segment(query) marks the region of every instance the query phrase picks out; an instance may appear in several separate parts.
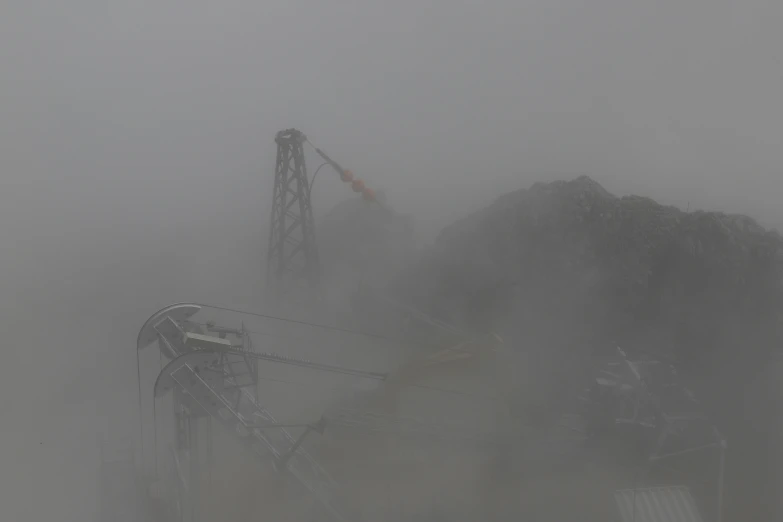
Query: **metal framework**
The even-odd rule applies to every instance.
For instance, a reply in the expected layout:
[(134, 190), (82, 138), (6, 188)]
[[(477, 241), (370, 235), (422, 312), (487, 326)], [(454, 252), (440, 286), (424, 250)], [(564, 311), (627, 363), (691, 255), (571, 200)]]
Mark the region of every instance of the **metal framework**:
[[(154, 471), (159, 485), (158, 490), (182, 521), (201, 521), (198, 502), (207, 492), (198, 490), (204, 475), (220, 464), (211, 450), (211, 426), (216, 425), (242, 446), (248, 456), (253, 455), (262, 469), (276, 471), (286, 489), (286, 504), (291, 512), (307, 511), (318, 520), (357, 521), (364, 518), (308, 447), (308, 441), (333, 426), (364, 433), (386, 433), (396, 437), (435, 439), (442, 442), (485, 446), (495, 444), (491, 433), (482, 433), (464, 419), (434, 422), (396, 416), (394, 411), (372, 410), (380, 395), (383, 399), (387, 379), (392, 381), (391, 393), (396, 393), (401, 381), (418, 378), (421, 374), (418, 370), (410, 374), (411, 362), (405, 355), (401, 361), (401, 371), (395, 370), (393, 380), (387, 373), (357, 369), (254, 351), (248, 329), (221, 326), (211, 320), (203, 321), (210, 307), (194, 304), (177, 304), (163, 309), (147, 320), (139, 335), (138, 350), (156, 343), (162, 363), (154, 384), (153, 403), (173, 398), (174, 424), (167, 451), (160, 451), (159, 428), (155, 427)], [(282, 422), (257, 398), (258, 366), (260, 362), (325, 372), (363, 385), (339, 393), (335, 401), (327, 401), (321, 417)], [(458, 346), (439, 350), (412, 363), (424, 369), (477, 355), (482, 351), (475, 346)]]
[(710, 450), (717, 451), (718, 465), (718, 475), (712, 486), (716, 492), (715, 520), (721, 521), (723, 508), (724, 462), (727, 444), (725, 439), (705, 415), (693, 392), (681, 383), (676, 368), (667, 362), (651, 357), (631, 358), (624, 350), (617, 348), (616, 355), (608, 362), (587, 392), (589, 411), (586, 415), (589, 433), (592, 439), (605, 434), (614, 427), (627, 426), (636, 428), (646, 443), (646, 466), (638, 477), (639, 481), (656, 466), (665, 466), (668, 470), (678, 471), (670, 462), (687, 455)]
[(304, 279), (311, 287), (319, 282), (320, 267), (315, 236), (315, 228), (310, 193), (310, 187), (305, 160), (303, 146), (306, 141), (305, 135), (296, 129), (288, 129), (277, 133), (275, 140), (277, 144), (277, 153), (273, 200), (267, 256), (266, 282), (268, 288), (273, 289), (278, 297), (286, 288), (286, 279)]
[[(400, 417), (388, 395), (395, 394), (403, 386), (411, 386), (432, 368), (473, 357), (480, 362), (483, 356), (500, 348), (499, 338), (469, 339), (453, 328), (408, 308), (409, 319), (457, 342), (415, 356), (403, 355), (394, 363), (383, 363), (388, 372), (359, 369), (254, 351), (250, 331), (228, 310), (193, 304), (176, 304), (159, 311), (146, 322), (138, 336), (138, 350), (155, 343), (162, 359), (154, 384), (153, 403), (172, 400), (174, 418), (166, 451), (158, 451), (158, 426), (154, 429), (156, 490), (182, 521), (204, 521), (198, 499), (209, 497), (203, 477), (214, 469), (232, 466), (213, 454), (211, 427), (216, 425), (258, 463), (265, 476), (276, 477), (285, 488), (285, 508), (308, 519), (358, 522), (367, 517), (317, 460), (314, 444), (323, 446), (330, 439), (315, 439), (326, 432), (346, 430), (430, 439), (503, 451), (508, 443), (519, 446), (523, 469), (543, 459), (550, 463), (579, 451), (581, 437), (562, 437), (572, 430), (581, 432), (579, 426), (553, 426), (558, 432), (523, 426), (507, 430), (499, 440), (495, 429), (485, 430), (459, 412), (455, 419), (435, 421)], [(585, 415), (593, 429), (609, 413), (611, 426), (633, 425), (647, 434), (652, 444), (647, 459), (649, 466), (676, 460), (680, 455), (716, 447), (723, 454), (725, 442), (703, 416), (691, 393), (676, 382), (676, 374), (668, 365), (654, 360), (632, 360), (620, 349), (615, 360), (610, 361), (590, 391), (595, 409)], [(268, 371), (272, 365), (331, 374), (342, 383), (356, 382), (330, 398), (317, 398), (319, 414), (293, 413), (278, 403), (275, 415), (269, 409), (273, 395), (258, 400), (259, 366), (262, 362)], [(717, 512), (721, 512), (722, 475), (718, 480)]]
[[(199, 305), (182, 304), (168, 307), (149, 319), (139, 335), (139, 348), (157, 340), (161, 354), (169, 361), (160, 371), (154, 386), (154, 398), (159, 399), (173, 392), (176, 423), (174, 442), (171, 452), (173, 479), (166, 482), (177, 484), (176, 490), (170, 493), (171, 501), (177, 506), (181, 520), (197, 520), (197, 508), (199, 476), (204, 459), (199, 447), (202, 442), (198, 424), (216, 423), (234, 436), (248, 452), (284, 474), (285, 481), (292, 483), (298, 503), (307, 504), (303, 499), (311, 497), (318, 501), (331, 520), (345, 520), (348, 509), (341, 505), (340, 494), (332, 478), (302, 446), (303, 440), (313, 432), (323, 433), (325, 422), (317, 419), (294, 426), (280, 425), (272, 413), (260, 404), (256, 396), (257, 384), (257, 362), (262, 360), (311, 368), (378, 380), (386, 377), (381, 374), (315, 363), (309, 361), (253, 352), (247, 331), (221, 327), (208, 322), (204, 325), (189, 320), (202, 309)], [(293, 427), (304, 427), (304, 432), (296, 437), (288, 430)]]

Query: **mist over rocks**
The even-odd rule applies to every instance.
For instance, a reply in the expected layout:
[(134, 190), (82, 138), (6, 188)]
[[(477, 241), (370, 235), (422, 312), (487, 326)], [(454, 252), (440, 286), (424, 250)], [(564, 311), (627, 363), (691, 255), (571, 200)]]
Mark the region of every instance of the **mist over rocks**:
[[(432, 328), (408, 326), (405, 310), (376, 298), (384, 294), (469, 333), (498, 332), (512, 350), (504, 353), (504, 369), (510, 372), (509, 402), (513, 410), (529, 421), (546, 421), (569, 408), (593, 373), (593, 359), (619, 346), (631, 353), (646, 352), (675, 362), (707, 413), (731, 442), (726, 471), (726, 513), (756, 513), (760, 519), (776, 505), (774, 490), (781, 482), (782, 444), (764, 442), (783, 437), (783, 426), (774, 412), (783, 407), (777, 381), (778, 354), (783, 336), (779, 324), (783, 274), (783, 238), (747, 216), (705, 211), (685, 211), (642, 196), (616, 197), (588, 176), (542, 184), (503, 195), (492, 204), (447, 226), (429, 248), (415, 252), (411, 219), (352, 198), (333, 208), (319, 224), (318, 235), (326, 288), (345, 301), (334, 309), (345, 309), (344, 326), (429, 345), (433, 342)], [(354, 291), (358, 286), (386, 290), (379, 292)]]
[(572, 180), (542, 183), (501, 196), (494, 204), (445, 228), (432, 248), (394, 281), (391, 291), (441, 317), (461, 323), (471, 323), (470, 312), (488, 305), (506, 313), (506, 322), (533, 327), (548, 319), (577, 321), (581, 337), (588, 333), (599, 342), (657, 343), (658, 349), (671, 350), (683, 358), (699, 359), (702, 354), (714, 355), (719, 345), (725, 345), (771, 321), (776, 321), (781, 302), (783, 274), (783, 240), (777, 232), (766, 230), (750, 217), (712, 212), (688, 212), (639, 196), (616, 197), (586, 175)]
[(727, 515), (755, 513), (761, 518), (777, 509), (775, 489), (781, 484), (780, 465), (783, 455), (779, 441), (783, 431), (778, 412), (783, 405), (774, 367), (780, 367), (783, 239), (777, 231), (765, 229), (749, 216), (702, 211), (689, 212), (639, 196), (616, 197), (586, 175), (572, 180), (542, 183), (501, 196), (491, 205), (444, 228), (437, 241), (387, 287), (390, 294), (438, 318), (477, 332), (499, 331), (516, 354), (517, 395), (529, 412), (550, 410), (573, 399), (591, 369), (591, 358), (619, 346), (631, 352), (649, 352), (673, 361), (684, 372), (708, 414), (729, 438), (731, 450), (727, 462)]

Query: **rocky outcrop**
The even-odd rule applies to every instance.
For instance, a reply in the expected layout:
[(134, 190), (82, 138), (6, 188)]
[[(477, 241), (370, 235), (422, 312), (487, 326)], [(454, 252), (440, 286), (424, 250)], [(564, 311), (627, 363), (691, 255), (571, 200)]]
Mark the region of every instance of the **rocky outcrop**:
[(765, 229), (750, 217), (716, 212), (686, 212), (640, 196), (616, 197), (587, 176), (572, 180), (540, 184), (502, 196), (492, 205), (447, 227), (427, 254), (401, 274), (388, 289), (398, 298), (442, 319), (480, 331), (499, 330), (521, 355), (525, 371), (519, 373), (520, 394), (551, 408), (556, 396), (573, 394), (573, 383), (595, 353), (620, 346), (632, 352), (650, 352), (673, 359), (692, 383), (709, 414), (726, 433), (731, 449), (727, 466), (728, 514), (760, 519), (769, 512), (759, 507), (775, 505), (775, 488), (782, 483), (778, 465), (769, 464), (781, 461), (783, 427), (778, 419), (783, 400), (778, 377), (763, 371), (775, 364), (781, 347), (780, 314), (783, 301), (783, 240), (777, 232)]
[[(502, 310), (515, 325), (539, 326), (543, 323), (570, 321), (583, 336), (588, 334), (598, 342), (617, 341), (652, 342), (656, 338), (684, 358), (696, 357), (712, 343), (741, 335), (743, 330), (776, 321), (781, 302), (783, 240), (777, 232), (766, 230), (749, 217), (712, 212), (685, 212), (639, 196), (615, 197), (590, 178), (585, 176), (566, 182), (541, 183), (499, 198), (494, 204), (444, 230), (429, 253), (395, 282), (393, 292), (441, 317), (470, 324), (480, 310), (493, 309), (475, 325), (486, 327), (489, 319), (497, 320)], [(641, 333), (651, 338), (639, 339)]]

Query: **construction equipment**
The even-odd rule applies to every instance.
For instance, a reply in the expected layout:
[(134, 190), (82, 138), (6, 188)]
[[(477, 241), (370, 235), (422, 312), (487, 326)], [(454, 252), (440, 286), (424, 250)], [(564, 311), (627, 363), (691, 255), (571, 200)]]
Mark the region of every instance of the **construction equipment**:
[[(311, 197), (311, 189), (315, 176), (322, 166), (329, 165), (339, 174), (342, 181), (350, 184), (353, 191), (360, 194), (367, 201), (383, 207), (376, 197), (375, 192), (349, 170), (345, 169), (320, 149), (311, 144), (301, 130), (287, 129), (277, 133), (275, 139), (277, 146), (277, 154), (266, 271), (267, 289), (274, 292), (277, 297), (282, 296), (292, 281), (305, 280), (311, 288), (318, 284), (321, 270), (316, 239)], [(312, 182), (308, 177), (304, 152), (304, 143), (309, 143), (325, 162), (315, 171)]]
[[(612, 435), (622, 428), (631, 428), (630, 440), (640, 440), (642, 449), (642, 469), (638, 481), (660, 465), (676, 475), (680, 473), (675, 464), (678, 459), (700, 453), (716, 453), (718, 477), (707, 486), (714, 491), (715, 506), (713, 511), (715, 520), (721, 520), (723, 509), (724, 467), (726, 440), (704, 413), (694, 393), (682, 384), (675, 367), (659, 358), (647, 356), (632, 357), (618, 346), (614, 355), (606, 361), (599, 375), (588, 389), (584, 399), (588, 407), (586, 417), (590, 441)], [(628, 492), (617, 492), (618, 505), (621, 498), (628, 499)], [(624, 519), (630, 520), (624, 511)]]
[[(172, 504), (180, 506), (179, 511), (182, 518), (195, 517), (199, 475), (212, 464), (199, 457), (204, 423), (219, 425), (266, 466), (283, 474), (296, 503), (310, 505), (313, 498), (320, 506), (319, 513), (333, 520), (359, 520), (363, 518), (349, 502), (330, 474), (320, 465), (307, 447), (307, 439), (335, 426), (367, 432), (385, 432), (403, 436), (432, 437), (464, 443), (492, 444), (490, 434), (469, 434), (460, 423), (425, 422), (396, 416), (394, 411), (380, 411), (372, 406), (389, 402), (404, 385), (413, 385), (426, 369), (479, 355), (483, 351), (477, 346), (454, 346), (411, 361), (401, 354), (385, 365), (393, 372), (359, 369), (271, 353), (256, 352), (252, 347), (251, 332), (240, 322), (239, 328), (217, 323), (209, 314), (221, 310), (201, 305), (184, 303), (170, 306), (156, 313), (146, 321), (138, 336), (138, 351), (157, 341), (162, 364), (154, 385), (154, 401), (173, 394), (176, 423), (168, 467), (177, 488), (169, 487)], [(325, 402), (320, 415), (297, 422), (280, 421), (257, 396), (259, 363), (278, 365), (331, 375), (354, 384)], [(161, 463), (155, 463), (154, 475), (164, 475), (158, 467)], [(157, 456), (161, 450), (156, 447), (153, 451)]]
[[(160, 352), (169, 361), (161, 370), (154, 387), (154, 396), (158, 398), (173, 390), (176, 397), (176, 410), (182, 412), (187, 422), (179, 423), (174, 452), (178, 468), (190, 470), (191, 477), (186, 477), (184, 472), (179, 473), (180, 491), (190, 490), (192, 497), (199, 462), (191, 457), (190, 447), (198, 437), (186, 432), (189, 425), (206, 416), (238, 435), (238, 439), (253, 453), (270, 460), (274, 468), (287, 470), (297, 483), (317, 499), (334, 519), (343, 520), (344, 509), (337, 505), (338, 494), (332, 479), (301, 446), (302, 441), (312, 431), (324, 432), (324, 421), (303, 424), (305, 432), (295, 438), (284, 425), (279, 425), (272, 413), (259, 404), (255, 396), (257, 384), (257, 361), (266, 361), (375, 380), (383, 380), (385, 375), (378, 372), (368, 372), (271, 354), (257, 353), (252, 350), (249, 332), (217, 327), (210, 323), (205, 327), (190, 320), (204, 307), (193, 304), (177, 304), (164, 309), (154, 315), (146, 322), (139, 335), (139, 350), (157, 339)], [(222, 337), (204, 334), (210, 329), (219, 331)], [(187, 505), (181, 497), (178, 504)], [(225, 338), (229, 331), (233, 339)]]

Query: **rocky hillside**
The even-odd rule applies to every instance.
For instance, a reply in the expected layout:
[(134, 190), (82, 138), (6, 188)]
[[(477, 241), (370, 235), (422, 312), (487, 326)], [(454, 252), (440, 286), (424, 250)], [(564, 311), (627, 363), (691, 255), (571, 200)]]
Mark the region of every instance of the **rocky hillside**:
[[(687, 212), (638, 196), (616, 197), (588, 177), (541, 184), (500, 197), (493, 205), (446, 228), (430, 251), (389, 287), (396, 296), (446, 320), (479, 330), (501, 330), (520, 353), (525, 353), (530, 371), (519, 380), (538, 382), (534, 393), (549, 400), (594, 353), (620, 345), (629, 350), (653, 352), (671, 357), (689, 375), (710, 411), (727, 434), (733, 449), (729, 456), (728, 505), (730, 512), (754, 513), (753, 519), (766, 519), (759, 506), (772, 506), (773, 495), (765, 496), (764, 489), (778, 483), (779, 466), (770, 464), (781, 455), (780, 378), (761, 371), (775, 363), (781, 344), (781, 306), (783, 302), (783, 240), (777, 232), (766, 230), (750, 217), (713, 212)], [(761, 446), (760, 434), (776, 439), (775, 443)]]
[(513, 321), (519, 324), (522, 305), (525, 317), (579, 317), (597, 341), (631, 339), (643, 331), (649, 340), (666, 337), (667, 346), (681, 357), (698, 359), (716, 343), (723, 344), (762, 326), (772, 326), (783, 303), (783, 239), (777, 232), (766, 230), (749, 217), (712, 212), (685, 212), (639, 196), (615, 197), (587, 176), (567, 182), (541, 183), (499, 198), (493, 205), (450, 226), (442, 232), (434, 248), (395, 283), (394, 291), (432, 312), (461, 323), (471, 322), (471, 313), (490, 304), (515, 309)]

